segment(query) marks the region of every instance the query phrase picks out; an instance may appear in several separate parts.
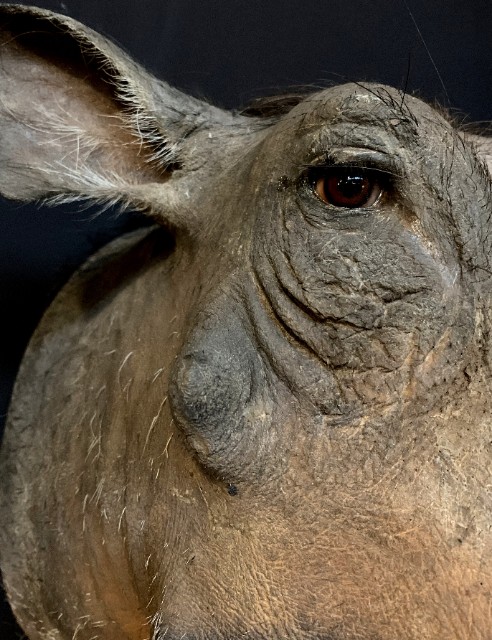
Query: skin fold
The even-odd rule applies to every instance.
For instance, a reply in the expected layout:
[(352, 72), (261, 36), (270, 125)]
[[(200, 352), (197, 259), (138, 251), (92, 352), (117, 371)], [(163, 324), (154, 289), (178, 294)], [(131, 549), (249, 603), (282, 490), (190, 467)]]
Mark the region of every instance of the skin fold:
[[(11, 199), (59, 202), (85, 199), (139, 209), (157, 224), (118, 239), (89, 260), (73, 277), (47, 311), (28, 348), (16, 384), (0, 458), (0, 566), (12, 608), (30, 640), (256, 640), (488, 640), (492, 638), (491, 428), (491, 188), (489, 139), (460, 133), (447, 116), (415, 98), (383, 85), (348, 84), (321, 91), (266, 116), (225, 112), (182, 94), (147, 74), (111, 43), (71, 19), (36, 9), (3, 4), (0, 8), (0, 192)], [(359, 184), (366, 185), (371, 198), (357, 200)]]

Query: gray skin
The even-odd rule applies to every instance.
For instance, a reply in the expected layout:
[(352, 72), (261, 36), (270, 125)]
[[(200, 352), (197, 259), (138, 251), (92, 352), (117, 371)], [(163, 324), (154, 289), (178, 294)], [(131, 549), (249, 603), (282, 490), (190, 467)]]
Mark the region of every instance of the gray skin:
[[(11, 605), (30, 640), (256, 640), (491, 640), (492, 632), (491, 269), (491, 178), (487, 166), (488, 140), (459, 133), (444, 115), (419, 100), (384, 86), (349, 84), (308, 96), (286, 114), (266, 119), (226, 113), (183, 95), (146, 74), (112, 44), (71, 19), (39, 10), (4, 5), (0, 9), (0, 191), (9, 198), (120, 202), (153, 216), (158, 225), (118, 240), (89, 261), (59, 294), (31, 341), (17, 381), (0, 460), (1, 567)], [(340, 165), (370, 177), (379, 195), (372, 204), (346, 207), (325, 199), (319, 189)]]

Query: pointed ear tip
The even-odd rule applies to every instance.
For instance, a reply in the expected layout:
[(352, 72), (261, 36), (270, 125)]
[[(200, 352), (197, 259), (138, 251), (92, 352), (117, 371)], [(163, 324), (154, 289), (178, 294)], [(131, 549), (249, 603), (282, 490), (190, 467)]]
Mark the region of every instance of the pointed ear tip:
[(46, 16), (53, 15), (53, 12), (38, 7), (26, 5), (18, 4), (0, 4), (0, 16), (25, 15), (35, 15)]
[(0, 26), (5, 26), (8, 31), (11, 22), (15, 29), (24, 28), (25, 24), (24, 21), (35, 20), (50, 22), (54, 25), (77, 27), (77, 21), (67, 16), (49, 10), (34, 6), (19, 4), (0, 4), (0, 21), (5, 21), (5, 25)]
[(34, 20), (38, 19), (50, 22), (54, 25), (62, 28), (67, 26), (70, 30), (79, 31), (90, 31), (90, 29), (73, 18), (67, 15), (39, 7), (30, 5), (18, 4), (10, 4), (0, 4), (0, 20)]
[(37, 6), (27, 4), (7, 3), (2, 3), (0, 6), (0, 13), (11, 14), (28, 14), (53, 15), (57, 15), (56, 12)]

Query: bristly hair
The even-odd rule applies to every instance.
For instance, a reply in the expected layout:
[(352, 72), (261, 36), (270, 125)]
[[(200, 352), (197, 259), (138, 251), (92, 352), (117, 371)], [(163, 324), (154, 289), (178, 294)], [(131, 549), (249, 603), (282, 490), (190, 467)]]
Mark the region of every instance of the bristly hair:
[(307, 88), (303, 91), (299, 91), (269, 96), (256, 98), (247, 106), (239, 111), (240, 115), (250, 117), (270, 119), (278, 118), (288, 113), (293, 108), (314, 92), (312, 88)]
[[(248, 104), (239, 110), (238, 114), (248, 117), (266, 119), (277, 119), (285, 115), (294, 107), (314, 93), (328, 87), (317, 86), (319, 87), (306, 86), (289, 92), (255, 98)], [(458, 131), (488, 136), (492, 136), (492, 121), (476, 122), (467, 121), (467, 116), (463, 112), (444, 106), (436, 100), (427, 99), (417, 91), (410, 91), (402, 90), (403, 101), (407, 94), (426, 102), (431, 106)]]

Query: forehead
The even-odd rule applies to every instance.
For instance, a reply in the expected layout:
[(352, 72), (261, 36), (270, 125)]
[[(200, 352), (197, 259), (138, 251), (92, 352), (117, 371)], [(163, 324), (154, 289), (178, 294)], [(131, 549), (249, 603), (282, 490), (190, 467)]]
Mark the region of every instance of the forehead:
[(448, 120), (434, 108), (419, 99), (390, 87), (374, 84), (350, 83), (325, 90), (308, 97), (288, 113), (283, 120), (281, 128), (285, 131), (290, 130), (302, 134), (324, 126), (337, 126), (349, 125), (369, 128), (373, 127), (390, 131), (397, 137), (406, 138), (433, 135), (453, 134), (453, 128)]

